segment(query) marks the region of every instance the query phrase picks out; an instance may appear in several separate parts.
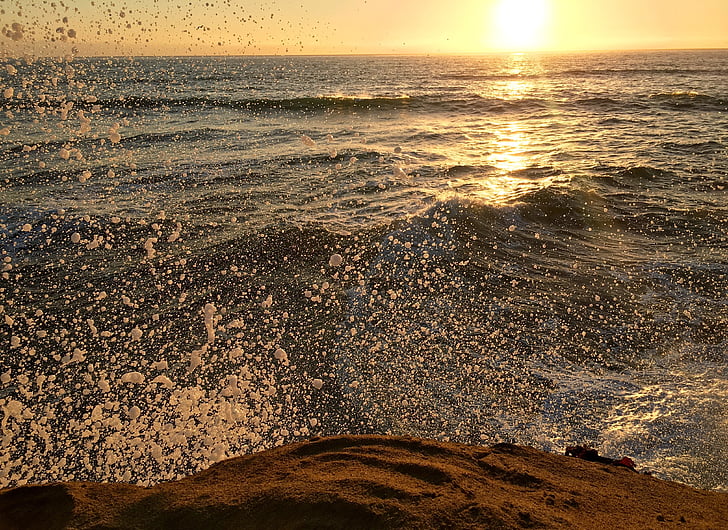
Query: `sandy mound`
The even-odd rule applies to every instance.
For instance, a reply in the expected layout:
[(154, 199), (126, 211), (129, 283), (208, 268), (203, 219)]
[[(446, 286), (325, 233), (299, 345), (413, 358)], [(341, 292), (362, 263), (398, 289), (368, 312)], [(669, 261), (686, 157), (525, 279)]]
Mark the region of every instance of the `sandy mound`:
[(728, 528), (728, 494), (702, 491), (638, 474), (623, 468), (544, 453), (531, 448), (502, 444), (486, 448), (408, 438), (376, 436), (344, 436), (316, 439), (222, 462), (194, 476), (149, 488), (120, 484), (74, 483), (22, 487), (0, 492), (0, 529), (108, 528), (189, 529), (278, 528), (421, 528)]

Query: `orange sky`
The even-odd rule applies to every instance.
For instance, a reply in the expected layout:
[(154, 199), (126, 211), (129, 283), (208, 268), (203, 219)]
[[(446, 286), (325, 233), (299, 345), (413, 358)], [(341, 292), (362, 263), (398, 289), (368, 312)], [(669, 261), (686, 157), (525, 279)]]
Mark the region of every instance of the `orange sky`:
[[(7, 54), (29, 52), (47, 55), (75, 47), (82, 54), (193, 54), (294, 53), (298, 54), (399, 53), (467, 53), (540, 50), (547, 51), (676, 48), (728, 48), (728, 0), (618, 0), (598, 1), (576, 0), (397, 0), (319, 0), (307, 3), (301, 0), (212, 0), (206, 1), (86, 0), (49, 2), (29, 0), (5, 0), (0, 24), (4, 27), (0, 50)], [(76, 38), (68, 38), (69, 29), (75, 30)], [(22, 25), (22, 39), (16, 32)]]

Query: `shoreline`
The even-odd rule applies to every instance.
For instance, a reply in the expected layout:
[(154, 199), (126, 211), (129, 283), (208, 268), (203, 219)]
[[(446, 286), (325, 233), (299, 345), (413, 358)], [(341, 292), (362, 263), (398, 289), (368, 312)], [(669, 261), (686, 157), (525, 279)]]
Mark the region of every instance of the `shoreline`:
[(141, 529), (230, 528), (622, 528), (728, 528), (728, 493), (700, 490), (637, 473), (622, 467), (597, 463), (509, 444), (484, 447), (406, 437), (369, 435), (312, 438), (308, 440), (222, 461), (195, 475), (147, 488), (130, 484), (74, 482), (24, 486), (0, 491), (0, 530), (43, 528), (137, 528)]

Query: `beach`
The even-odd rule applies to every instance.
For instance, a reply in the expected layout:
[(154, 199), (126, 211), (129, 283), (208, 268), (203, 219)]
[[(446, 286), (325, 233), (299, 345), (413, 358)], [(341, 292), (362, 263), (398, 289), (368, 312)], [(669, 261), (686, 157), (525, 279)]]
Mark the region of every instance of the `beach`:
[(620, 529), (673, 528), (717, 530), (728, 526), (728, 494), (702, 491), (640, 474), (626, 468), (595, 463), (509, 444), (481, 447), (404, 437), (364, 436), (342, 436), (330, 438), (317, 438), (251, 455), (223, 461), (194, 476), (148, 488), (126, 484), (76, 482), (39, 486), (28, 486), (0, 492), (0, 529), (67, 528), (71, 529), (316, 528), (494, 528), (503, 529), (538, 528)]

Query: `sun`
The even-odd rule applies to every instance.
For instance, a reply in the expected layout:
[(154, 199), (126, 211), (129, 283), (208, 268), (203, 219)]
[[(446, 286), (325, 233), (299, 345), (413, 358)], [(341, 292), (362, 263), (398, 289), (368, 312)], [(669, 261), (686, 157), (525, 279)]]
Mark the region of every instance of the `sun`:
[(548, 19), (548, 0), (500, 0), (495, 4), (492, 16), (492, 28), (487, 39), (492, 47), (499, 50), (515, 52), (524, 51), (532, 51), (540, 49), (544, 46)]

